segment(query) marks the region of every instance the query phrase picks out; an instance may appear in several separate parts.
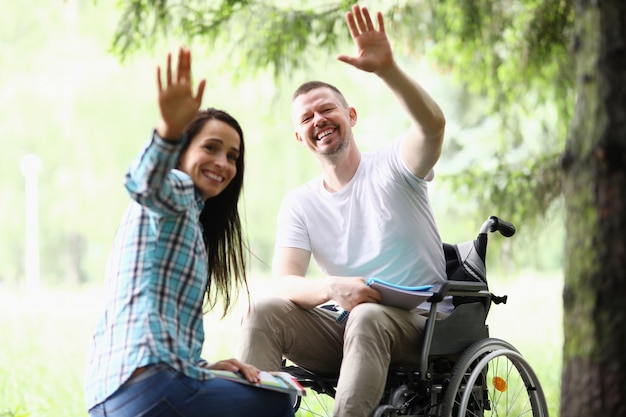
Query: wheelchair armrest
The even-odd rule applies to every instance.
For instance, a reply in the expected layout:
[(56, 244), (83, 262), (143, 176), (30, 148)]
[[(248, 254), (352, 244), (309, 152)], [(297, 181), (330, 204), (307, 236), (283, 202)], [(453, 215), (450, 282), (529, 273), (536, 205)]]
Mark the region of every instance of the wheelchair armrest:
[(480, 296), (489, 297), (488, 287), (486, 283), (482, 282), (464, 281), (454, 281), (448, 280), (434, 285), (432, 289), (433, 295), (427, 300), (432, 303), (437, 303), (443, 300), (444, 297), (448, 295), (461, 296)]

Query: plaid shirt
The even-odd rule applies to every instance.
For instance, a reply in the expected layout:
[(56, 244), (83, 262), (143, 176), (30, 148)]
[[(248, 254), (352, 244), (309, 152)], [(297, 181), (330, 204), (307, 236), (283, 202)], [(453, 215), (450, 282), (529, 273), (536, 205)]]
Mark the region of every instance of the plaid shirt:
[(207, 281), (207, 256), (199, 216), (204, 204), (190, 177), (174, 168), (183, 142), (168, 143), (154, 133), (151, 141), (133, 163), (126, 176), (126, 186), (132, 200), (121, 221), (107, 265), (106, 276), (108, 299), (104, 313), (97, 326), (87, 364), (85, 395), (88, 408), (95, 406), (115, 392), (131, 375), (136, 368), (162, 361), (187, 376), (198, 379), (212, 378), (211, 372), (200, 367), (203, 361), (200, 357), (204, 339), (203, 318), (202, 310)]

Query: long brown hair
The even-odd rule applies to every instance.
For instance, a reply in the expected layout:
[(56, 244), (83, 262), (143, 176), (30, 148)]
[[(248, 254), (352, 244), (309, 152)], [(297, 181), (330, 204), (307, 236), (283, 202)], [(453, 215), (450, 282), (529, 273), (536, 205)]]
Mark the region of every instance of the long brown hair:
[(236, 162), (236, 174), (227, 187), (218, 195), (206, 200), (199, 220), (203, 227), (203, 236), (208, 256), (208, 280), (206, 292), (206, 301), (207, 311), (213, 309), (219, 301), (223, 304), (223, 317), (228, 313), (240, 289), (244, 288), (249, 299), (249, 292), (246, 273), (247, 253), (238, 208), (238, 203), (243, 184), (244, 170), (244, 135), (239, 123), (229, 114), (224, 111), (213, 108), (199, 111), (194, 120), (186, 127), (187, 143), (180, 153), (183, 154), (191, 140), (204, 126), (209, 120), (218, 120), (231, 126), (240, 136), (239, 156)]

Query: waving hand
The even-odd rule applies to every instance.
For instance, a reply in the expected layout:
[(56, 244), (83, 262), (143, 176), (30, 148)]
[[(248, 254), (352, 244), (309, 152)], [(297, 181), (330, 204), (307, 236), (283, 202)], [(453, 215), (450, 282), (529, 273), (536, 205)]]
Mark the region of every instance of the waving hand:
[(167, 57), (167, 65), (164, 83), (162, 79), (161, 66), (157, 66), (158, 100), (161, 116), (161, 120), (157, 125), (157, 133), (164, 139), (176, 140), (180, 138), (187, 124), (193, 120), (200, 107), (206, 81), (204, 79), (199, 83), (196, 95), (193, 96), (191, 78), (191, 52), (181, 47), (178, 54), (177, 70), (173, 72), (171, 53)]
[(393, 64), (393, 56), (391, 48), (384, 26), (382, 14), (378, 11), (377, 16), (378, 29), (375, 28), (369, 12), (367, 8), (354, 5), (351, 11), (346, 13), (346, 20), (349, 30), (357, 48), (357, 55), (353, 57), (342, 55), (337, 56), (337, 59), (364, 71), (377, 73), (386, 69)]

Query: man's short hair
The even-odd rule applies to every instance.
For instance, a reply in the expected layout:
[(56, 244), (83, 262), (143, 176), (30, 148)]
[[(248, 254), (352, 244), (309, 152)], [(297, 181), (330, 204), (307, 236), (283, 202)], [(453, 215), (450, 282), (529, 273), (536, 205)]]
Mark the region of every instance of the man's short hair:
[(331, 84), (321, 81), (309, 81), (300, 85), (295, 91), (292, 96), (292, 102), (299, 96), (307, 93), (313, 90), (320, 88), (327, 88), (333, 91), (341, 101), (346, 108), (349, 107), (347, 101), (344, 96), (338, 88)]

